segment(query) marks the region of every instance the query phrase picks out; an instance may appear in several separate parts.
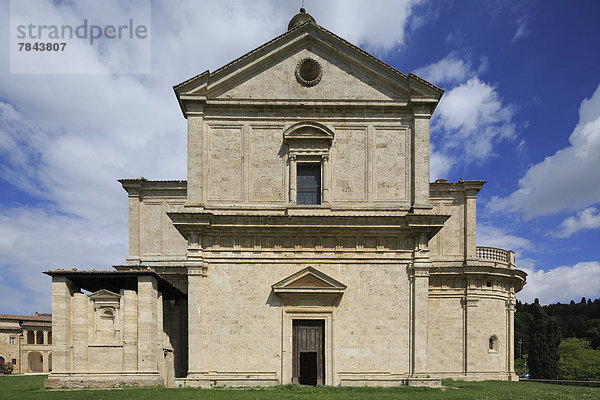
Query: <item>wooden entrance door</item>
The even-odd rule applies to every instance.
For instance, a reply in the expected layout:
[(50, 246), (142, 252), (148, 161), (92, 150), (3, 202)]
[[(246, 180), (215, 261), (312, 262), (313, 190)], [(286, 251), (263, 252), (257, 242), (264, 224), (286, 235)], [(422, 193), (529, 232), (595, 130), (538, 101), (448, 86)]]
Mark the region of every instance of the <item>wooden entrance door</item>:
[(324, 320), (293, 320), (293, 351), (292, 374), (292, 383), (308, 385), (320, 385), (324, 384)]

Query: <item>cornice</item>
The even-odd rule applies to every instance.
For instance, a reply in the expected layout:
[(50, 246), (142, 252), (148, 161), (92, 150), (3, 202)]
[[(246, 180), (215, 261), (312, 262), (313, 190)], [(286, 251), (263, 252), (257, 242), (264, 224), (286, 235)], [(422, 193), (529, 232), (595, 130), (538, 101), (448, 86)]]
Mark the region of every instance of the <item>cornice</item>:
[(367, 216), (339, 215), (253, 215), (222, 214), (216, 215), (205, 211), (203, 212), (171, 212), (167, 214), (175, 226), (186, 238), (193, 232), (213, 230), (250, 229), (267, 229), (271, 230), (288, 229), (317, 230), (364, 230), (393, 231), (397, 233), (426, 234), (431, 237), (441, 229), (449, 216), (445, 215), (413, 214), (402, 216), (385, 216), (371, 215)]

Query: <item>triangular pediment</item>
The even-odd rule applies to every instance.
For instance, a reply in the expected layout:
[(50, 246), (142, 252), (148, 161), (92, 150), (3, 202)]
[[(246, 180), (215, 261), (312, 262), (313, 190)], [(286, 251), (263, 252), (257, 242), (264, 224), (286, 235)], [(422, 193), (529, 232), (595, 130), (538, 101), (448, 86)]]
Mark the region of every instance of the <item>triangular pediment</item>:
[(120, 308), (120, 301), (121, 295), (105, 289), (101, 289), (89, 295), (90, 299), (93, 303), (96, 310), (108, 307), (115, 309)]
[(275, 293), (280, 294), (313, 294), (317, 293), (328, 294), (326, 293), (339, 295), (344, 292), (346, 286), (338, 281), (312, 267), (307, 267), (280, 281), (272, 286)]
[(290, 288), (294, 287), (296, 288), (300, 288), (304, 287), (309, 288), (330, 288), (334, 286), (327, 282), (311, 274), (308, 274), (296, 280), (283, 287)]
[(102, 299), (114, 299), (118, 300), (121, 296), (118, 294), (108, 290), (104, 289), (99, 290), (89, 295), (90, 298), (95, 300)]
[[(183, 110), (186, 111), (186, 101), (222, 101), (241, 100), (296, 101), (301, 100), (324, 101), (368, 101), (406, 103), (416, 98), (437, 102), (444, 91), (411, 74), (406, 75), (364, 51), (314, 23), (306, 23), (293, 29), (213, 72), (207, 71), (174, 87)], [(317, 84), (311, 85), (302, 84), (302, 79), (298, 78), (298, 66), (306, 59), (314, 60), (319, 64), (321, 73)]]

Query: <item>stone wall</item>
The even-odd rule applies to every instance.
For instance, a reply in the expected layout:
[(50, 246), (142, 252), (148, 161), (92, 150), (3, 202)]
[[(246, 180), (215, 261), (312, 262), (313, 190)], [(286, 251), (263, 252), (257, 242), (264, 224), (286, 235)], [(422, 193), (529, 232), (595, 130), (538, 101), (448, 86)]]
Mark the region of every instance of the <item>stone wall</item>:
[[(18, 373), (20, 368), (20, 363), (19, 346), (21, 330), (18, 321), (2, 321), (0, 328), (0, 357), (3, 357), (5, 363), (12, 363), (12, 359), (17, 359), (17, 364), (13, 366), (13, 373)], [(14, 344), (10, 343), (11, 338), (14, 338)]]
[(167, 214), (168, 212), (181, 211), (186, 200), (187, 185), (185, 181), (148, 181), (144, 179), (129, 179), (120, 181), (129, 195), (129, 255), (127, 259), (128, 264), (133, 265), (144, 263), (155, 265), (163, 265), (168, 262), (177, 263), (185, 260), (187, 242), (173, 226)]
[[(457, 270), (443, 274), (443, 268), (436, 269), (432, 275), (430, 286), (429, 311), (430, 315), (429, 328), (429, 366), (432, 374), (448, 377), (476, 379), (516, 379), (513, 363), (513, 340), (514, 286), (508, 277), (510, 269), (506, 268), (497, 268), (493, 274), (485, 266), (480, 266), (481, 270), (475, 274), (477, 266), (470, 270), (468, 275)], [(490, 339), (493, 339), (493, 348), (490, 348)]]
[(450, 217), (445, 223), (443, 228), (429, 242), (430, 255), (433, 262), (441, 263), (445, 265), (453, 261), (462, 262), (466, 260), (473, 261), (477, 259), (476, 254), (476, 202), (477, 194), (486, 182), (482, 181), (467, 181), (449, 182), (441, 180), (430, 184), (431, 202), (433, 206), (432, 213), (436, 214), (449, 215)]
[[(244, 207), (252, 207), (260, 205), (281, 206), (296, 201), (289, 198), (290, 165), (288, 153), (283, 136), (285, 129), (298, 122), (297, 118), (277, 121), (232, 122), (221, 120), (215, 120), (211, 119), (201, 129), (198, 123), (190, 124), (191, 135), (203, 135), (206, 156), (201, 160), (192, 160), (195, 169), (203, 169), (203, 191), (202, 196), (206, 205), (221, 206), (228, 204)], [(323, 181), (330, 193), (331, 205), (338, 207), (387, 207), (394, 206), (408, 209), (410, 205), (412, 181), (410, 163), (411, 142), (410, 127), (411, 121), (396, 121), (382, 120), (369, 123), (336, 123), (326, 119), (315, 118), (311, 120), (321, 123), (335, 134), (329, 153), (329, 168)]]
[(303, 264), (263, 264), (210, 265), (203, 286), (201, 348), (190, 355), (201, 360), (199, 373), (190, 376), (223, 383), (233, 374), (238, 374), (238, 380), (250, 385), (247, 375), (273, 378), (278, 383), (289, 383), (291, 363), (291, 337), (282, 337), (283, 333), (290, 331), (294, 317), (321, 319), (331, 318), (331, 328), (326, 330), (326, 379), (328, 384), (339, 385), (343, 379), (369, 378), (374, 371), (383, 376), (408, 373), (408, 296), (397, 296), (397, 289), (407, 291), (406, 266), (354, 265), (349, 268), (341, 264), (319, 265), (319, 270), (348, 284), (349, 288), (335, 307), (315, 307), (309, 303), (295, 306), (285, 306), (280, 298), (272, 293), (269, 285), (298, 271)]

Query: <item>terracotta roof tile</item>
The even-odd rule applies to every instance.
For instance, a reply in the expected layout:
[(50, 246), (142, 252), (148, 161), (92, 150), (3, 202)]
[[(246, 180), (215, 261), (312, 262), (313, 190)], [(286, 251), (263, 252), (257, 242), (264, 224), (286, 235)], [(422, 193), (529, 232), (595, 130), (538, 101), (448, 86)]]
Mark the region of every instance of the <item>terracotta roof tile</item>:
[(31, 315), (22, 315), (4, 314), (0, 314), (0, 319), (20, 320), (27, 321), (50, 321), (52, 320), (52, 316), (51, 314), (47, 314), (43, 313), (45, 314)]

